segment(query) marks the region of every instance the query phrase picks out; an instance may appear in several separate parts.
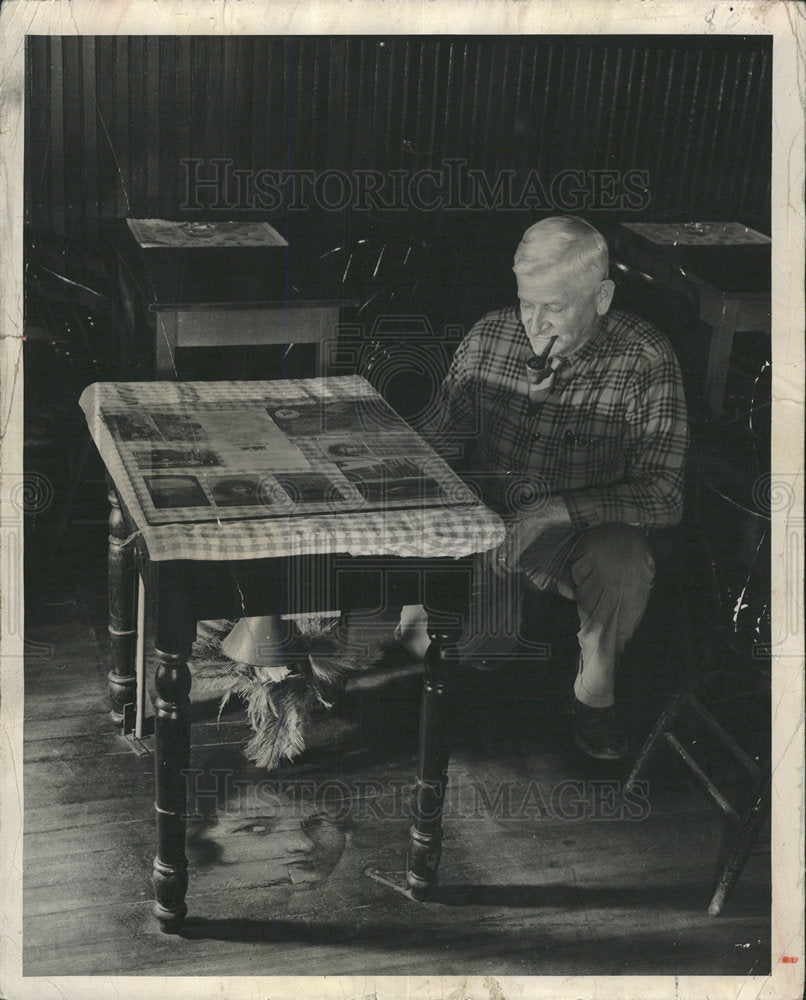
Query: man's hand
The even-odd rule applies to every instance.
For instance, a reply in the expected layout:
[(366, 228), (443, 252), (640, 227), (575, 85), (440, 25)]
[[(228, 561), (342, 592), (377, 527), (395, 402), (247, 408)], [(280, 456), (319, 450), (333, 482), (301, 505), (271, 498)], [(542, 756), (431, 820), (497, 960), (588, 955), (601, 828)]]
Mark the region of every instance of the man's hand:
[(538, 511), (522, 513), (508, 523), (506, 538), (498, 548), (490, 551), (490, 563), (494, 572), (499, 575), (508, 572), (516, 572), (521, 554), (548, 528), (558, 526), (571, 526), (570, 514), (561, 496), (555, 496)]

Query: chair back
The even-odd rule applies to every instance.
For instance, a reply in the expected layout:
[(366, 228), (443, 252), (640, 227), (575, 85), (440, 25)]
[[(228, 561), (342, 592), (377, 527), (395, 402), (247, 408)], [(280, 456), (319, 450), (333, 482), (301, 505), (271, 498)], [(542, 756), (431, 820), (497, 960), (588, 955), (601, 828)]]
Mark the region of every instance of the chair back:
[(421, 283), (425, 269), (427, 248), (424, 241), (390, 236), (374, 235), (347, 241), (324, 252), (319, 258), (320, 268), (334, 281), (342, 284), (345, 299), (357, 300), (356, 316), (369, 325), (381, 313), (407, 311), (411, 307)]
[(698, 426), (704, 418), (703, 397), (704, 376), (707, 357), (707, 339), (700, 334), (698, 326), (698, 309), (694, 299), (674, 289), (626, 263), (611, 259), (610, 275), (616, 286), (612, 305), (613, 309), (631, 313), (648, 322), (664, 333), (675, 351), (680, 365), (689, 413), (690, 420)]
[(133, 377), (143, 360), (137, 353), (124, 323), (115, 280), (110, 268), (100, 255), (84, 250), (61, 249), (46, 239), (29, 241), (26, 251), (25, 278), (25, 302), (26, 324), (44, 333), (56, 351), (73, 368), (72, 375), (85, 383), (97, 378)]
[(435, 331), (429, 317), (434, 302), (429, 287), (431, 272), (427, 244), (421, 239), (402, 236), (389, 232), (347, 241), (321, 255), (319, 261), (330, 278), (342, 284), (345, 299), (351, 299), (358, 303), (346, 320), (340, 343), (355, 360), (358, 373), (367, 378), (404, 419), (415, 422), (430, 402), (445, 375), (455, 342), (448, 353), (441, 330)]
[(735, 650), (739, 647), (754, 660), (762, 659), (770, 641), (770, 527), (771, 509), (770, 456), (771, 366), (765, 361), (754, 379), (752, 395), (745, 411), (715, 425), (701, 444), (696, 457), (694, 519), (704, 532), (712, 566), (717, 604), (720, 609), (721, 629)]
[(35, 321), (46, 330), (53, 343), (62, 345), (66, 353), (77, 362), (100, 371), (107, 366), (104, 362), (113, 361), (113, 342), (104, 342), (102, 328), (97, 330), (96, 317), (105, 307), (104, 298), (93, 290), (40, 265), (30, 265), (26, 273), (26, 319)]

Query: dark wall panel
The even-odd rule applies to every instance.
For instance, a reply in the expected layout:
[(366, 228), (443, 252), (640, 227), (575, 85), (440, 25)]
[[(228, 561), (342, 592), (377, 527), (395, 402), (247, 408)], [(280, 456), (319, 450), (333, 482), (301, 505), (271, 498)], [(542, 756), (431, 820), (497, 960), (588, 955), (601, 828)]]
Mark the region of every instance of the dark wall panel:
[[(35, 226), (57, 230), (95, 227), (100, 219), (130, 215), (178, 216), (185, 197), (183, 159), (230, 160), (234, 168), (252, 175), (261, 170), (414, 171), (438, 167), (446, 158), (460, 158), (485, 174), (493, 189), (498, 171), (512, 170), (520, 181), (536, 169), (545, 185), (561, 170), (646, 170), (650, 198), (633, 217), (665, 219), (710, 217), (736, 219), (764, 227), (768, 226), (771, 117), (771, 44), (765, 38), (555, 37), (149, 37), (29, 37), (27, 47), (26, 158), (26, 219)], [(590, 214), (625, 216), (624, 210), (593, 203)]]

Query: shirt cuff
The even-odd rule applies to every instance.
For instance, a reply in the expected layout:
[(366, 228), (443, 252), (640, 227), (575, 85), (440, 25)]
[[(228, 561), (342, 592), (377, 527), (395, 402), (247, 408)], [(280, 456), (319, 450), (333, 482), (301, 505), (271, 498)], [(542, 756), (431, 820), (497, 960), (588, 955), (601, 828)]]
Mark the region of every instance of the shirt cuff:
[(582, 493), (567, 492), (562, 494), (563, 499), (568, 510), (572, 527), (578, 530), (586, 529), (604, 523), (603, 511), (599, 503), (593, 498)]

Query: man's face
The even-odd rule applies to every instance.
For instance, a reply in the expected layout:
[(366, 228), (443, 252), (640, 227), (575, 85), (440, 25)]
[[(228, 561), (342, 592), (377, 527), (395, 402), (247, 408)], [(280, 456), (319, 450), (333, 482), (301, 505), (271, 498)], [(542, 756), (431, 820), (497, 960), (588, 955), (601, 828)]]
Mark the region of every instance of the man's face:
[(526, 274), (516, 274), (521, 319), (535, 354), (541, 353), (551, 338), (557, 336), (551, 355), (569, 355), (586, 341), (593, 331), (597, 318), (607, 312), (613, 295), (613, 283), (607, 280), (601, 281), (587, 274), (571, 268), (559, 266)]

